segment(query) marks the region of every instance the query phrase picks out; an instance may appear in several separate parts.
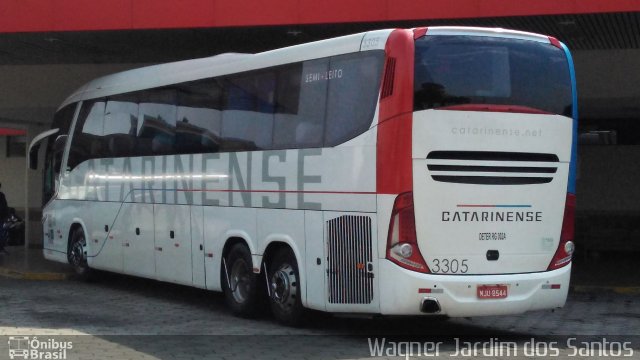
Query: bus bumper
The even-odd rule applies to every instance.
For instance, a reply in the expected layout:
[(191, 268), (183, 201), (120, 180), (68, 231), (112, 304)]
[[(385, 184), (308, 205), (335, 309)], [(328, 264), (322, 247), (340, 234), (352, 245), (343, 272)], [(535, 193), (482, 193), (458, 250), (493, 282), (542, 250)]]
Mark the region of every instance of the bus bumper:
[[(557, 270), (534, 273), (502, 275), (442, 275), (424, 274), (407, 270), (385, 259), (380, 259), (379, 277), (380, 281), (380, 310), (383, 315), (446, 315), (452, 317), (462, 317), (519, 314), (527, 311), (559, 308), (564, 306), (568, 292), (571, 268), (571, 264)], [(507, 297), (500, 299), (479, 299), (477, 290), (480, 285), (506, 285), (508, 289)], [(424, 312), (423, 301), (438, 305), (439, 311)]]

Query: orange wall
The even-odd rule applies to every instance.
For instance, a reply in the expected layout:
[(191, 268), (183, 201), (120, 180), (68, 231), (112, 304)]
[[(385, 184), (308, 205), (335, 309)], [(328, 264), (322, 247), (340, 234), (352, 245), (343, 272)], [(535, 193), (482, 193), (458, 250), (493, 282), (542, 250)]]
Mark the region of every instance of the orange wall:
[(625, 12), (640, 11), (640, 0), (530, 0), (526, 1), (506, 0), (367, 0), (312, 0), (161, 0), (1, 0), (0, 5), (0, 33), (21, 32), (144, 29), (214, 27), (360, 22), (370, 22), (429, 19), (444, 19), (537, 15), (597, 13), (602, 12)]

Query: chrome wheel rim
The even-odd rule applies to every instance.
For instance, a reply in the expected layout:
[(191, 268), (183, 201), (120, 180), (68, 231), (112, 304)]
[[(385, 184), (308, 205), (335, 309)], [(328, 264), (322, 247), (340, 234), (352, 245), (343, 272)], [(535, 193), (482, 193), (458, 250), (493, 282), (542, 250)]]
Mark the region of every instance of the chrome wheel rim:
[(85, 260), (84, 255), (84, 238), (80, 238), (72, 244), (70, 251), (70, 257), (69, 255), (70, 262), (76, 271), (80, 271), (84, 269)]
[(250, 291), (249, 270), (246, 262), (242, 259), (238, 259), (233, 265), (231, 270), (229, 282), (229, 287), (233, 296), (234, 300), (239, 303), (244, 303), (248, 299)]
[(295, 303), (295, 298), (297, 294), (297, 279), (293, 267), (288, 264), (283, 264), (279, 269), (275, 271), (271, 278), (270, 284), (272, 301), (276, 304), (283, 310), (288, 311)]

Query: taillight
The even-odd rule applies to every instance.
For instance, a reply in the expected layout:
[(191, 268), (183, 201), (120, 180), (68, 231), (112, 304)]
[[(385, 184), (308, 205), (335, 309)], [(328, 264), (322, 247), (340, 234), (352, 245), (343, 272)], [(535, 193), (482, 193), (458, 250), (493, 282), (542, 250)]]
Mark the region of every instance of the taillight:
[(393, 208), (390, 221), (387, 245), (387, 251), (386, 258), (406, 269), (425, 273), (429, 273), (428, 267), (420, 252), (417, 242), (413, 198), (412, 192), (408, 192), (400, 194), (396, 197)]
[(575, 249), (574, 241), (574, 230), (575, 216), (576, 198), (575, 194), (568, 193), (566, 199), (564, 217), (561, 231), (560, 240), (557, 250), (547, 270), (554, 270), (563, 267), (570, 263)]

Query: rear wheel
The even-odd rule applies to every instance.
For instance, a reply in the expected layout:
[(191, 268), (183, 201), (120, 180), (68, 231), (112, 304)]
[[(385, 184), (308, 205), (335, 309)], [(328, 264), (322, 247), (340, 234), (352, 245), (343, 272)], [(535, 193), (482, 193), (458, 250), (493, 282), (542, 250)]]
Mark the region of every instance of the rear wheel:
[(280, 322), (287, 325), (294, 326), (298, 325), (303, 321), (304, 309), (301, 302), (301, 289), (297, 262), (293, 253), (290, 248), (283, 248), (276, 253), (270, 266), (269, 273), (269, 286), (270, 294), (269, 301), (272, 312), (275, 318)]
[(256, 313), (259, 299), (258, 278), (253, 272), (251, 255), (249, 249), (243, 244), (235, 244), (231, 249), (225, 258), (226, 268), (223, 263), (222, 273), (225, 299), (227, 304), (235, 315), (245, 317), (253, 317)]
[(67, 255), (69, 264), (71, 265), (76, 275), (83, 280), (89, 279), (91, 272), (91, 270), (88, 265), (85, 251), (86, 245), (86, 238), (82, 228), (78, 228), (73, 232), (69, 246)]

